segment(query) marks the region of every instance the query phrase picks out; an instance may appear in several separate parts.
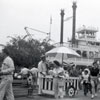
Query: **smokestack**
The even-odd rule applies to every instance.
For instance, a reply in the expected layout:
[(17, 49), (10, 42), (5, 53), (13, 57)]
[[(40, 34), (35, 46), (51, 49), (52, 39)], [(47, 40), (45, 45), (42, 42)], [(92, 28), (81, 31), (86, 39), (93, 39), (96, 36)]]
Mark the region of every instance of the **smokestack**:
[(60, 40), (60, 44), (63, 44), (63, 28), (64, 16), (64, 10), (61, 10), (61, 31)]
[(72, 45), (75, 44), (75, 35), (76, 23), (76, 10), (77, 6), (75, 1), (74, 1), (72, 6), (73, 10), (73, 21), (72, 25), (73, 23), (72, 28)]

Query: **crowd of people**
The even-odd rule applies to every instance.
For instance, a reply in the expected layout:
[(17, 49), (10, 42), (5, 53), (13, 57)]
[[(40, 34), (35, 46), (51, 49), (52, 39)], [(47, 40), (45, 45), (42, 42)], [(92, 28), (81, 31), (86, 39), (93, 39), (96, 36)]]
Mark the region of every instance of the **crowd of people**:
[[(87, 67), (83, 69), (77, 69), (74, 63), (71, 63), (69, 67), (63, 66), (58, 62), (60, 61), (54, 60), (52, 64), (48, 63), (45, 58), (45, 55), (43, 55), (41, 56), (41, 60), (38, 64), (38, 65), (37, 69), (36, 66), (33, 66), (33, 68), (29, 70), (27, 69), (26, 68), (27, 72), (28, 73), (23, 73), (25, 74), (27, 74), (28, 92), (29, 97), (31, 95), (32, 95), (34, 88), (34, 84), (36, 87), (36, 85), (40, 86), (38, 88), (38, 95), (41, 95), (42, 93), (43, 83), (42, 79), (48, 75), (51, 75), (53, 77), (54, 93), (55, 98), (63, 98), (64, 96), (64, 81), (66, 78), (73, 77), (79, 77), (81, 86), (82, 86), (83, 92), (86, 97), (89, 91), (91, 95), (91, 98), (95, 98), (93, 97), (97, 96), (98, 90), (98, 86), (100, 73), (99, 64), (97, 60), (93, 62), (92, 66), (91, 67)], [(8, 53), (7, 49), (4, 49), (3, 51), (5, 58), (2, 64), (2, 65), (0, 73), (1, 78), (0, 89), (0, 100), (3, 100), (5, 98), (8, 100), (14, 100), (14, 96), (12, 87), (13, 77), (13, 73), (15, 68), (14, 67), (14, 63), (12, 59), (9, 55), (9, 51)], [(19, 74), (22, 74), (23, 72), (22, 70)], [(38, 72), (37, 70), (38, 68)], [(21, 75), (23, 76), (25, 75)]]
[(77, 69), (75, 65), (76, 64), (71, 64), (70, 68), (65, 67), (61, 66), (61, 65), (58, 61), (54, 60), (56, 61), (53, 61), (53, 69), (52, 66), (50, 70), (50, 67), (48, 72), (48, 67), (46, 67), (45, 56), (42, 56), (41, 61), (39, 64), (38, 68), (39, 70), (39, 95), (42, 91), (41, 92), (42, 88), (42, 84), (43, 84), (41, 80), (43, 76), (44, 77), (48, 74), (49, 74), (53, 76), (54, 84), (54, 88), (55, 98), (59, 98), (58, 97), (62, 98), (64, 97), (64, 93), (63, 89), (64, 91), (63, 87), (64, 89), (63, 79), (65, 79), (69, 77), (79, 77), (81, 86), (83, 90), (85, 96), (87, 96), (88, 91), (90, 92), (92, 100), (96, 95), (97, 97), (98, 85), (99, 82), (98, 77), (100, 76), (100, 72), (99, 65), (98, 61), (94, 61), (92, 65), (90, 66), (92, 67), (88, 67), (88, 66), (83, 69)]

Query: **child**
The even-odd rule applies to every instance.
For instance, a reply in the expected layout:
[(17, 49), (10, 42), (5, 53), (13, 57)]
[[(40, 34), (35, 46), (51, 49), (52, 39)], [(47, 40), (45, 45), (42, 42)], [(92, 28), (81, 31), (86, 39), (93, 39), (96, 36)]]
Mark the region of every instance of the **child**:
[(33, 90), (33, 78), (31, 74), (30, 73), (27, 79), (28, 85), (28, 96), (32, 96)]
[(94, 95), (92, 93), (92, 88), (91, 81), (90, 72), (88, 68), (84, 69), (84, 71), (82, 73), (82, 82), (81, 83), (83, 84), (84, 94), (86, 96), (88, 92), (88, 90), (91, 94), (91, 98), (94, 98)]
[(61, 98), (65, 97), (64, 96), (64, 82), (65, 76), (63, 72), (59, 72), (61, 73), (58, 73), (58, 96)]

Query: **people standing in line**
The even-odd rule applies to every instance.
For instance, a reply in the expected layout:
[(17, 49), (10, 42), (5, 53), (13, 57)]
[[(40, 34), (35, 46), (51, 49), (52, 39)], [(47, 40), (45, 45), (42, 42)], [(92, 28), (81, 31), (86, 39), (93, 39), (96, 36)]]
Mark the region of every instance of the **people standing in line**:
[(64, 96), (64, 79), (63, 81), (64, 77), (64, 70), (61, 66), (59, 62), (55, 60), (54, 63), (54, 67), (53, 72), (54, 82), (53, 80), (54, 84), (54, 92), (55, 98), (59, 98), (57, 97), (63, 98)]
[(90, 74), (92, 78), (93, 82), (92, 86), (94, 87), (94, 93), (95, 91), (94, 96), (97, 96), (97, 91), (98, 85), (98, 81), (99, 69), (97, 63), (97, 61), (94, 61), (92, 67), (90, 69)]
[(0, 89), (0, 100), (4, 100), (4, 96), (6, 99), (7, 100), (14, 100), (14, 96), (12, 87), (13, 77), (13, 73), (15, 68), (14, 65), (13, 59), (9, 56), (9, 52), (8, 49), (5, 48), (1, 51), (3, 51), (4, 59), (4, 61), (3, 61), (0, 73), (1, 78)]
[(43, 80), (43, 77), (45, 77), (47, 73), (46, 61), (45, 56), (46, 55), (42, 55), (41, 58), (41, 60), (38, 64), (38, 83), (39, 87), (38, 92), (39, 96), (42, 92)]

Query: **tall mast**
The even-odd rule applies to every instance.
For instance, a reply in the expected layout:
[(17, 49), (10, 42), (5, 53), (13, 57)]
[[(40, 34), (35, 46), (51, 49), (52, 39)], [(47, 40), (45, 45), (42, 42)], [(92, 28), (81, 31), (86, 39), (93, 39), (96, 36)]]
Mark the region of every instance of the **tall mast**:
[(61, 10), (61, 31), (60, 40), (60, 44), (63, 44), (63, 28), (64, 16), (64, 10)]

